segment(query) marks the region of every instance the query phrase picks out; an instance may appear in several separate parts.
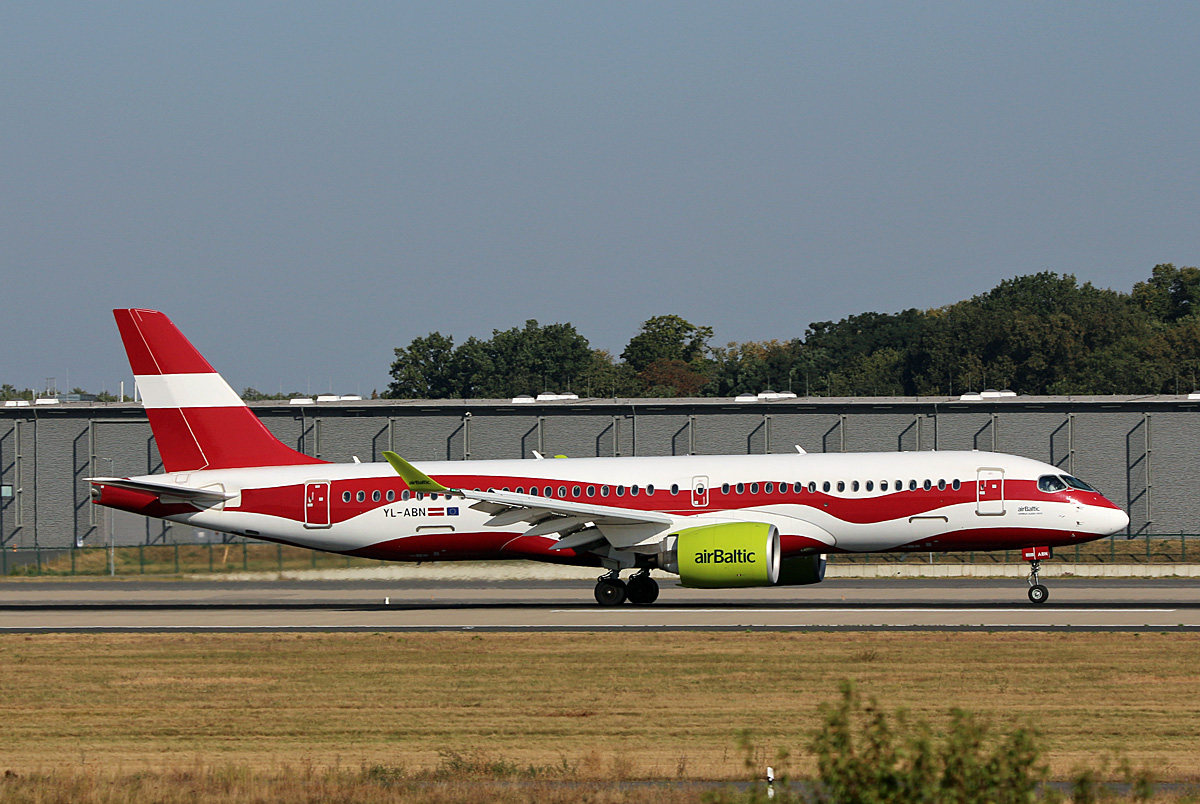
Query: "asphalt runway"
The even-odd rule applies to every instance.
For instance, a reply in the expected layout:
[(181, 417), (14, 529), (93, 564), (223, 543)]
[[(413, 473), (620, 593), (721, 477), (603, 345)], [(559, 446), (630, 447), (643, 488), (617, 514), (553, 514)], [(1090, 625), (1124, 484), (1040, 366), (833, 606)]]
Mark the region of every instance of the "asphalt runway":
[(0, 632), (343, 631), (484, 630), (492, 631), (773, 629), (1052, 630), (1187, 630), (1200, 628), (1200, 583), (1187, 579), (1054, 579), (1050, 584), (1050, 602), (1037, 607), (1027, 602), (1025, 582), (1012, 579), (897, 580), (830, 580), (811, 587), (735, 590), (691, 590), (663, 583), (659, 601), (651, 607), (599, 607), (592, 599), (592, 583), (585, 581), (425, 582), (399, 581), (182, 581), (8, 580), (0, 583)]

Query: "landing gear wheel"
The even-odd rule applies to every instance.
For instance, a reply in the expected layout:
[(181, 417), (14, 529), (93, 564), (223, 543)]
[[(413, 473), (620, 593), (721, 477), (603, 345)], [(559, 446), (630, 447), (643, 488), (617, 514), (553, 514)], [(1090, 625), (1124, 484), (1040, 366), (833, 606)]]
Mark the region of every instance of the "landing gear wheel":
[(1043, 604), (1048, 598), (1048, 591), (1046, 587), (1040, 584), (1039, 576), (1040, 570), (1040, 560), (1035, 559), (1030, 562), (1030, 571), (1028, 596), (1030, 601), (1035, 604)]
[(627, 591), (626, 584), (618, 578), (610, 579), (603, 578), (596, 583), (594, 595), (597, 602), (602, 606), (619, 606), (626, 600)]
[(659, 587), (656, 581), (648, 575), (635, 575), (627, 582), (627, 598), (630, 603), (637, 606), (645, 606), (654, 603), (659, 595)]

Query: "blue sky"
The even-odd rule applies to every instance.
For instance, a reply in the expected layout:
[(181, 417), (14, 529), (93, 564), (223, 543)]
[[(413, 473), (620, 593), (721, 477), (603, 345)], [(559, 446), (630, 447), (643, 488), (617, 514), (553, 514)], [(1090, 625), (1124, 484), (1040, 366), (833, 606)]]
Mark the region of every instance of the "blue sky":
[(115, 389), (129, 375), (110, 309), (148, 306), (166, 311), (235, 387), (366, 393), (385, 386), (393, 349), (435, 329), (461, 340), (536, 320), (572, 322), (595, 346), (619, 352), (645, 318), (670, 312), (716, 329), (715, 343), (801, 336), (808, 323), (864, 312), (936, 307), (985, 291), (1007, 277), (1048, 269), (1126, 291), (1157, 263), (1200, 264), (1200, 70), (1200, 3), (297, 3), (0, 3), (0, 242), (2, 382)]

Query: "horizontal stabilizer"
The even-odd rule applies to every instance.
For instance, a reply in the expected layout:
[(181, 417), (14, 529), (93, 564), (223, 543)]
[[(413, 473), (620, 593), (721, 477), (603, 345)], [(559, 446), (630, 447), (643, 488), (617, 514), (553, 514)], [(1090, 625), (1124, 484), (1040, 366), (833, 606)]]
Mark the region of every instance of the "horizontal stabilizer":
[(201, 502), (221, 502), (231, 499), (237, 495), (214, 488), (193, 488), (121, 478), (111, 478), (97, 477), (85, 479), (96, 485), (109, 486), (154, 494), (160, 498), (167, 497), (183, 500)]

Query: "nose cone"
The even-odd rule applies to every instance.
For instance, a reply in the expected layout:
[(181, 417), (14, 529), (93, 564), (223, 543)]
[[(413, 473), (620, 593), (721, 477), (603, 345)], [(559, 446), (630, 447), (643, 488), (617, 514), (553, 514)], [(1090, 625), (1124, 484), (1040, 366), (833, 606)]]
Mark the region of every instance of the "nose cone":
[(1110, 507), (1088, 506), (1086, 518), (1088, 529), (1103, 536), (1111, 535), (1123, 531), (1128, 525), (1130, 521), (1129, 516), (1122, 510), (1114, 506)]

